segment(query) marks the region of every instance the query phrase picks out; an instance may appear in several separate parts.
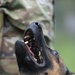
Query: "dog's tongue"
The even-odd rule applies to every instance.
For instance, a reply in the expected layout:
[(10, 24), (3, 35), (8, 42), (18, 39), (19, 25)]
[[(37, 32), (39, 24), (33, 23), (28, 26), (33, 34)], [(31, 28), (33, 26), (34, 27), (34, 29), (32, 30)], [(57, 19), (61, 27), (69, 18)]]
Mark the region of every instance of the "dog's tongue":
[(28, 50), (31, 54), (33, 57), (34, 55), (34, 54), (31, 50), (29, 46), (26, 44), (26, 46)]

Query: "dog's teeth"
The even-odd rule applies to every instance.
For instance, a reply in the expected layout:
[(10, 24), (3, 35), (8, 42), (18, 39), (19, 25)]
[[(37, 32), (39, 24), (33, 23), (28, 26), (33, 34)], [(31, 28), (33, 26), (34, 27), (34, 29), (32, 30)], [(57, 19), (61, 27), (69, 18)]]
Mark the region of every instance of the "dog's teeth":
[(43, 58), (41, 55), (40, 57), (41, 61)]
[(25, 39), (30, 37), (28, 36), (30, 35), (28, 35), (24, 37)]
[(40, 57), (41, 53), (39, 50), (39, 55)]
[(35, 58), (34, 59), (37, 63), (37, 59)]
[(28, 44), (28, 41), (26, 41), (25, 44)]

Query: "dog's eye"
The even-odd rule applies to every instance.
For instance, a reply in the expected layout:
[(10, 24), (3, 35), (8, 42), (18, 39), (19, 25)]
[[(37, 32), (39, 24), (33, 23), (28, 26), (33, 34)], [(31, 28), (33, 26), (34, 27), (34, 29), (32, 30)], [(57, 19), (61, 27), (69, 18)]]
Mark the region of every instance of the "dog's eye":
[(52, 54), (56, 56), (58, 59), (59, 55), (58, 52), (56, 50), (52, 50)]

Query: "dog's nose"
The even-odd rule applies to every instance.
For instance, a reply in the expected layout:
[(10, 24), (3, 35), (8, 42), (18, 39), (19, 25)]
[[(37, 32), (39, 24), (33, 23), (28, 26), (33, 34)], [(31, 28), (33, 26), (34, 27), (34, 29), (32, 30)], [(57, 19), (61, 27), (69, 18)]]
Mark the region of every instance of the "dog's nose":
[(36, 24), (40, 29), (41, 27), (41, 25), (37, 22), (35, 22), (35, 26)]

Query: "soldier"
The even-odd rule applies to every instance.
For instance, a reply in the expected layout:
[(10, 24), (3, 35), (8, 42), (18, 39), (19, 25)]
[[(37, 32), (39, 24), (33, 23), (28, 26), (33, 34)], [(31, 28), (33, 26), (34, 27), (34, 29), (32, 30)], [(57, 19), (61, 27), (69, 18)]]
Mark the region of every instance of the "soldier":
[[(53, 9), (52, 0), (0, 0), (0, 13), (1, 17), (0, 26), (0, 70), (1, 72), (0, 71), (1, 74), (2, 75), (1, 71), (2, 72), (4, 72), (8, 74), (9, 73), (14, 73), (14, 75), (16, 74), (16, 75), (18, 74), (18, 70), (16, 65), (16, 61), (14, 51), (14, 44), (16, 40), (21, 39), (22, 39), (23, 33), (26, 28), (31, 22), (36, 21), (41, 22), (42, 24), (42, 26), (44, 34), (45, 37), (48, 45), (49, 45), (49, 43), (52, 48), (51, 43), (52, 42), (54, 38), (53, 31), (53, 22), (52, 24)], [(3, 15), (3, 19), (2, 17)]]

